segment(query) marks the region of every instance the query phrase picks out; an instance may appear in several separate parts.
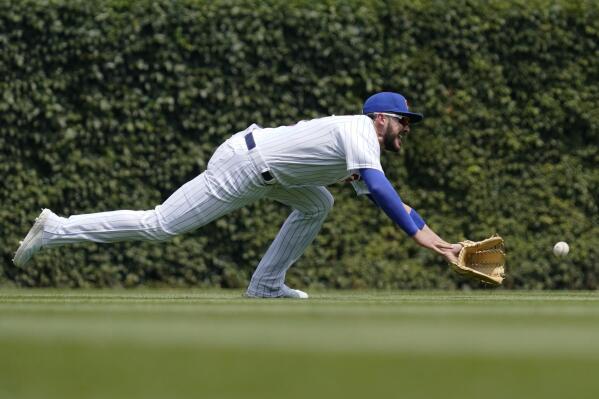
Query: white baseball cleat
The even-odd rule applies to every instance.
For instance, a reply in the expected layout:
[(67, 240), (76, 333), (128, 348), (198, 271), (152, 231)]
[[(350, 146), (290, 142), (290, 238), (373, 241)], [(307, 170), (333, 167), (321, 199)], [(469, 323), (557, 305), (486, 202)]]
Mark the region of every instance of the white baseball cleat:
[(283, 290), (284, 294), (280, 297), (289, 298), (303, 299), (307, 299), (310, 297), (307, 293), (300, 290), (290, 288), (285, 285), (283, 286)]
[(43, 209), (39, 216), (35, 220), (35, 222), (30, 230), (24, 240), (19, 243), (19, 247), (14, 255), (13, 262), (16, 266), (20, 267), (26, 264), (30, 260), (32, 256), (40, 250), (42, 246), (42, 240), (43, 228), (49, 216), (54, 213), (48, 209)]
[(310, 297), (307, 293), (300, 290), (290, 288), (285, 285), (283, 285), (282, 289), (280, 294), (275, 296), (262, 295), (255, 293), (246, 292), (245, 296), (251, 298), (284, 298), (303, 299), (307, 299)]

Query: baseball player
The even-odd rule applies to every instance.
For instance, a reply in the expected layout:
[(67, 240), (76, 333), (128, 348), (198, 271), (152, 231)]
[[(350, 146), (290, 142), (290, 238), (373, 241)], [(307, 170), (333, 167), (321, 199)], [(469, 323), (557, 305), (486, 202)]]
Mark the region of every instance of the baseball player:
[(106, 243), (129, 240), (148, 240), (161, 241), (197, 229), (226, 214), (262, 198), (268, 198), (289, 206), (292, 211), (256, 268), (246, 292), (247, 297), (309, 298), (305, 292), (287, 287), (284, 283), (286, 272), (314, 239), (333, 204), (333, 197), (324, 186), (350, 179), (358, 194), (366, 194), (409, 236), (419, 245), (436, 252), (454, 263), (462, 245), (445, 242), (430, 229), (416, 211), (405, 204), (384, 174), (380, 161), (381, 149), (396, 153), (400, 151), (402, 140), (410, 131), (410, 125), (423, 119), (422, 114), (411, 112), (404, 97), (400, 93), (380, 92), (365, 100), (362, 115), (333, 116), (298, 122), (294, 125), (271, 128), (262, 128), (254, 124), (231, 137), (218, 147), (209, 162), (205, 171), (178, 189), (162, 204), (151, 210), (139, 211), (123, 210), (61, 217), (44, 208), (12, 259), (17, 266), (23, 266), (40, 248), (89, 241)]

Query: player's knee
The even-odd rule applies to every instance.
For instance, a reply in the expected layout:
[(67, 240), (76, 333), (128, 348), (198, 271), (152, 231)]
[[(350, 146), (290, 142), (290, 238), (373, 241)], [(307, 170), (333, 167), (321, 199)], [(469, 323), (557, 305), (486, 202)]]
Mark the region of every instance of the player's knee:
[(170, 239), (176, 235), (176, 233), (169, 232), (165, 231), (162, 227), (160, 227), (155, 230), (154, 231), (154, 239), (157, 241), (166, 241)]
[(165, 241), (180, 233), (173, 231), (173, 229), (162, 221), (159, 214), (156, 209), (146, 211), (143, 218), (143, 222), (146, 228), (146, 233), (150, 239), (157, 241)]
[(324, 191), (320, 197), (320, 201), (318, 201), (314, 210), (314, 216), (324, 218), (328, 215), (334, 204), (334, 197), (328, 191)]
[(326, 195), (324, 196), (324, 200), (326, 212), (328, 214), (332, 208), (334, 204), (334, 198), (332, 194), (330, 192), (326, 191)]

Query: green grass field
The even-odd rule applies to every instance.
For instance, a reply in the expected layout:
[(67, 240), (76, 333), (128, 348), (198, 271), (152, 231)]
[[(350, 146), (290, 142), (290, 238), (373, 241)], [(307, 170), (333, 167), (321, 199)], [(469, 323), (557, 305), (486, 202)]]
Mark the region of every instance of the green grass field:
[(244, 299), (239, 291), (215, 290), (4, 290), (0, 290), (0, 398), (12, 398), (367, 398), (598, 398), (599, 390), (599, 292), (520, 292), (498, 291), (464, 292), (407, 292), (333, 291), (313, 292), (309, 301)]

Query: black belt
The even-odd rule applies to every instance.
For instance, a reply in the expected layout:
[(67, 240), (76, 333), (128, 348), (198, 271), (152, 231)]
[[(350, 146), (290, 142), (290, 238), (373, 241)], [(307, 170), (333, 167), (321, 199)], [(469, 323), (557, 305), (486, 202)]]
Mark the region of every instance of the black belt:
[[(251, 150), (256, 147), (255, 141), (252, 132), (249, 132), (249, 133), (245, 135), (245, 140), (248, 150)], [(274, 178), (272, 174), (268, 170), (261, 173), (262, 176), (265, 181), (265, 182), (269, 182), (273, 180), (274, 180)]]

